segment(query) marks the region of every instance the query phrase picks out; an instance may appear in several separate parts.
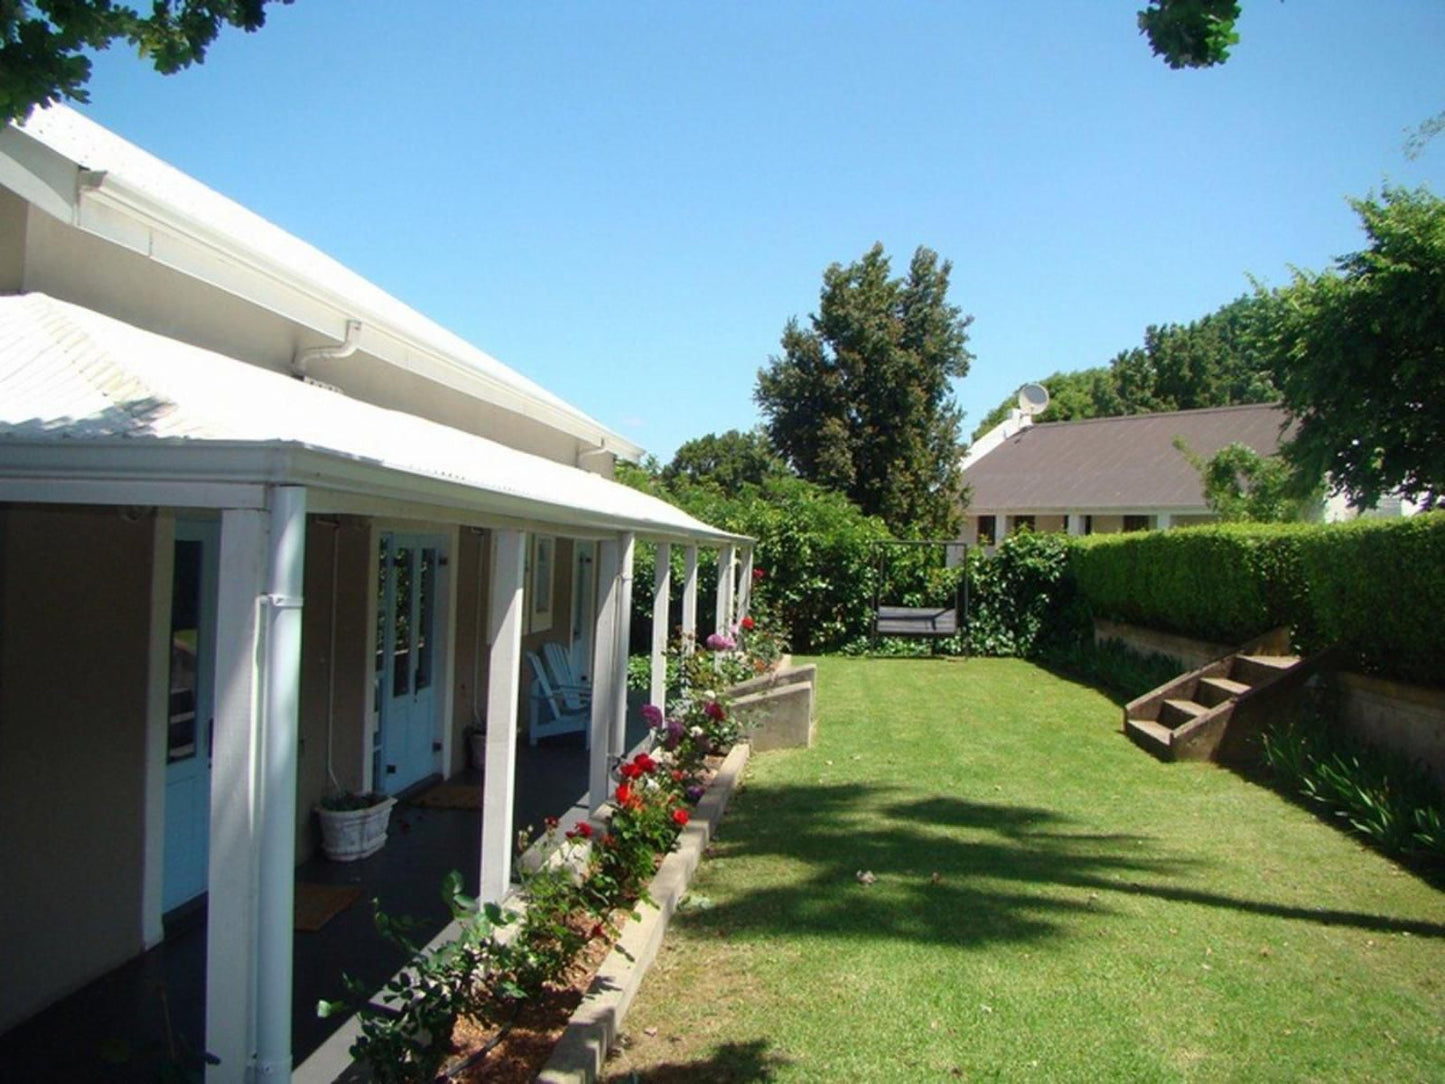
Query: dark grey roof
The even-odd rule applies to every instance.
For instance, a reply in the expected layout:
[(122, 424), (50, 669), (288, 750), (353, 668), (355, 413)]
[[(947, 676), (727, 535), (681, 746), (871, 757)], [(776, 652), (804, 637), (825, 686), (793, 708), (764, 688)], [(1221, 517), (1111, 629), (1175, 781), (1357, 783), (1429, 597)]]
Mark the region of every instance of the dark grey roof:
[(1180, 436), (1192, 451), (1206, 458), (1231, 443), (1242, 443), (1265, 455), (1276, 452), (1289, 418), (1281, 407), (1263, 404), (1030, 425), (978, 459), (964, 473), (964, 482), (972, 488), (969, 510), (985, 512), (1088, 512), (1153, 508), (1203, 511), (1204, 503), (1199, 475), (1173, 443)]

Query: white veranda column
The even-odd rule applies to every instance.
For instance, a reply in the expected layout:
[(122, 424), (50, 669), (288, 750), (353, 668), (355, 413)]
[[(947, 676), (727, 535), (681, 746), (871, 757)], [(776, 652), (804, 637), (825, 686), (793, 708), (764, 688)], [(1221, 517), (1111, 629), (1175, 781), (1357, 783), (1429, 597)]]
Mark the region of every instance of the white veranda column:
[(500, 902), (510, 890), (518, 705), (522, 684), (522, 660), (521, 641), (525, 601), (524, 578), (527, 533), (511, 529), (492, 532), (488, 632), (489, 647), (480, 877), (480, 898), (485, 902)]
[(1172, 517), (1170, 513), (1166, 512), (1161, 512), (1156, 515), (1155, 520), (1155, 527), (1159, 530), (1166, 530), (1171, 528), (1172, 524)]
[(617, 636), (617, 596), (620, 584), (621, 546), (618, 540), (603, 540), (597, 544), (596, 579), (598, 594), (595, 622), (590, 729), (589, 793), (588, 802), (589, 813), (594, 814), (608, 797), (609, 788), (610, 718), (616, 702), (614, 683), (616, 674), (615, 659)]
[(999, 513), (996, 518), (996, 523), (995, 546), (1002, 544), (1008, 534), (1009, 528), (1009, 517), (1005, 514)]
[(717, 591), (715, 611), (715, 630), (720, 634), (726, 636), (730, 635), (735, 577), (735, 567), (736, 551), (734, 546), (728, 545), (721, 548), (718, 553), (717, 582)]
[(268, 492), (270, 510), (236, 509), (223, 511), (217, 615), (217, 688), (212, 770), (207, 934), (206, 1049), (219, 1060), (206, 1068), (207, 1081), (290, 1080), (297, 754), (306, 493), (301, 487), (275, 487)]
[(749, 614), (753, 579), (754, 555), (753, 547), (747, 546), (743, 550), (738, 589), (737, 618), (740, 621)]
[(697, 625), (698, 563), (698, 549), (696, 545), (688, 545), (685, 549), (685, 567), (682, 603), (682, 634), (685, 653), (691, 653), (695, 644)]
[(630, 644), (635, 536), (629, 533), (622, 536), (620, 546), (616, 605), (616, 644), (613, 659), (613, 682), (612, 686), (613, 708), (611, 727), (610, 753), (614, 756), (622, 756), (627, 752), (626, 739), (628, 680), (628, 667)]
[(1067, 531), (1070, 536), (1080, 536), (1084, 535), (1085, 525), (1085, 518), (1083, 514), (1079, 513), (1069, 513), (1067, 517)]
[(671, 548), (669, 543), (659, 541), (655, 548), (655, 572), (654, 576), (651, 639), (651, 675), (649, 701), (665, 711), (666, 683), (666, 656), (669, 628), (669, 605), (671, 582)]

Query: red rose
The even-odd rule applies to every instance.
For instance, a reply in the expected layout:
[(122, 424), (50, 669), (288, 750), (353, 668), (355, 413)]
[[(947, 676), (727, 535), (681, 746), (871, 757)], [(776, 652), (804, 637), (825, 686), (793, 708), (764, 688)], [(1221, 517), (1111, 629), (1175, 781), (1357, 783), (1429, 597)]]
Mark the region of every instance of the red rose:
[(619, 769), (619, 774), (626, 780), (634, 780), (643, 774), (642, 769), (633, 763), (625, 763)]
[(672, 811), (671, 818), (676, 825), (680, 827), (687, 825), (690, 819), (688, 812), (684, 809), (678, 808)]
[(726, 714), (721, 704), (715, 701), (709, 701), (705, 706), (704, 711), (707, 716), (715, 720), (720, 721), (725, 720)]
[(631, 788), (628, 783), (623, 783), (616, 789), (616, 797), (618, 804), (625, 806), (630, 804), (633, 800), (634, 796)]
[(765, 572), (763, 568), (759, 567), (755, 567), (752, 571), (752, 577), (755, 582), (761, 582), (765, 577)]
[(558, 818), (551, 816), (547, 816), (544, 820), (545, 828), (550, 831), (557, 828), (559, 823)]
[(655, 770), (657, 766), (656, 762), (646, 753), (639, 753), (632, 763), (639, 774), (649, 773)]
[(599, 923), (593, 925), (593, 927), (589, 933), (589, 939), (595, 939), (603, 936), (605, 932), (603, 926)]
[(593, 829), (590, 823), (586, 821), (580, 821), (576, 827), (576, 832), (585, 838), (591, 838), (593, 834)]
[(675, 783), (681, 783), (685, 781), (687, 775), (682, 770), (672, 770), (671, 777)]
[(749, 616), (744, 616), (740, 623), (741, 628), (747, 631), (752, 631), (755, 627), (755, 621)]

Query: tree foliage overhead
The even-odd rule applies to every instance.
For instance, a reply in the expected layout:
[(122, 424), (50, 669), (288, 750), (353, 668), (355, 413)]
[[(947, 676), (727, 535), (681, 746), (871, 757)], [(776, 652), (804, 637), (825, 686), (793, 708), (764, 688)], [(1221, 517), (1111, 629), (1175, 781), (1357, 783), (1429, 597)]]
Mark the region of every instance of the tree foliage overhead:
[(1445, 202), (1424, 189), (1385, 188), (1382, 197), (1351, 201), (1370, 241), (1366, 249), (1337, 259), (1335, 268), (1321, 273), (1295, 272), (1290, 285), (1258, 296), (1265, 308), (1259, 326), (1260, 350), (1272, 365), (1287, 408), (1299, 419), (1299, 429), (1281, 452), (1310, 482), (1328, 478), (1333, 491), (1346, 494), (1355, 506), (1370, 507), (1384, 494), (1399, 489), (1433, 507), (1445, 503), (1445, 276)]
[(895, 531), (904, 535), (953, 534), (959, 493), (958, 442), (961, 414), (954, 402), (950, 380), (966, 375), (972, 357), (966, 350), (968, 318), (946, 299), (952, 265), (924, 246), (916, 249), (905, 277), (892, 278), (889, 259), (880, 243), (847, 267), (835, 263), (825, 271), (818, 312), (804, 325), (792, 318), (782, 334), (782, 353), (759, 372), (755, 398), (766, 418), (765, 429), (774, 446), (800, 476), (849, 496), (866, 514), (879, 516)]
[(266, 4), (292, 0), (157, 0), (144, 15), (131, 6), (107, 0), (0, 0), (0, 123), (26, 118), (34, 106), (49, 104), (62, 98), (87, 103), (91, 63), (83, 51), (106, 49), (114, 40), (126, 40), (162, 74), (171, 74), (204, 60), (206, 50), (225, 24), (253, 32), (264, 25)]
[(787, 467), (775, 452), (764, 433), (756, 430), (741, 432), (734, 429), (721, 434), (708, 434), (682, 444), (666, 467), (661, 470), (662, 481), (670, 486), (679, 480), (698, 485), (712, 486), (725, 495), (736, 496), (746, 484), (760, 485), (765, 479), (787, 474)]
[[(1108, 364), (1069, 373), (1055, 373), (1039, 381), (1050, 391), (1050, 406), (1034, 420), (1049, 422), (1277, 401), (1279, 397), (1268, 359), (1257, 348), (1251, 327), (1261, 310), (1259, 299), (1247, 295), (1223, 306), (1215, 312), (1185, 325), (1150, 326), (1145, 331), (1143, 345), (1120, 352)], [(1011, 395), (985, 416), (972, 436), (975, 440), (1005, 418), (1016, 402)]]
[(1303, 484), (1290, 464), (1280, 455), (1263, 456), (1244, 443), (1231, 443), (1207, 458), (1195, 453), (1177, 437), (1174, 445), (1200, 474), (1206, 503), (1220, 521), (1266, 523), (1300, 522), (1314, 517), (1323, 496), (1323, 486)]
[(1172, 69), (1207, 67), (1223, 63), (1229, 58), (1229, 49), (1240, 40), (1233, 27), (1242, 12), (1236, 0), (1150, 0), (1149, 5), (1137, 13), (1139, 31), (1146, 36), (1155, 55), (1161, 57)]

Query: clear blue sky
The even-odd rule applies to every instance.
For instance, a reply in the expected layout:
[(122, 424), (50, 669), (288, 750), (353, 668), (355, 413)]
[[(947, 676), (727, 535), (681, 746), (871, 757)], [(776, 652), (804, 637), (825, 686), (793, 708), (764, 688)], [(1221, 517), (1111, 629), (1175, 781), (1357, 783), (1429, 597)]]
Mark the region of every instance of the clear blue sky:
[(788, 318), (814, 311), (823, 269), (883, 242), (900, 271), (919, 243), (953, 261), (951, 299), (971, 316), (972, 371), (956, 388), (967, 431), (1018, 384), (1056, 370), (1098, 365), (1140, 340), (1146, 324), (1193, 320), (1249, 289), (1248, 273), (1278, 285), (1293, 265), (1317, 270), (1362, 242), (1346, 198), (1396, 183), (1445, 193), (1445, 135), (1411, 163), (1402, 152), (1406, 131), (1445, 108), (1445, 2), (1432, 0), (1245, 0), (1236, 55), (1220, 69), (1174, 72), (1152, 56), (1133, 23), (1140, 0), (931, 3), (578, 3), (304, 0), (273, 10), (259, 35), (228, 31), (201, 68), (162, 78), (119, 46), (98, 58), (88, 115), (312, 243), (666, 460), (685, 439), (758, 422), (752, 386)]

